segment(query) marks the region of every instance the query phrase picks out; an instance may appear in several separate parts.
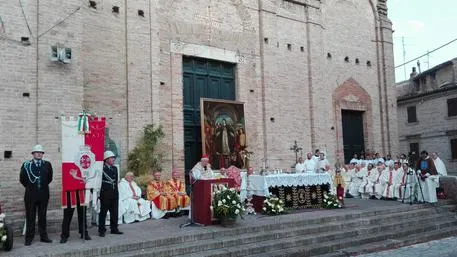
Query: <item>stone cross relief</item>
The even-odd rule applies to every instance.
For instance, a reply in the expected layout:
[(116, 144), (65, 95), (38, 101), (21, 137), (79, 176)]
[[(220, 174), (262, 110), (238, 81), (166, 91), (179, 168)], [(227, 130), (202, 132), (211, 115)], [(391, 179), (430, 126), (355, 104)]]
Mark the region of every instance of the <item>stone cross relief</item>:
[(222, 24), (222, 20), (212, 17), (211, 8), (210, 4), (209, 6), (208, 4), (206, 15), (202, 15), (196, 14), (195, 16), (196, 22), (204, 25), (205, 27), (206, 32), (208, 32), (208, 43), (211, 43), (212, 39), (212, 34), (214, 29), (220, 29)]

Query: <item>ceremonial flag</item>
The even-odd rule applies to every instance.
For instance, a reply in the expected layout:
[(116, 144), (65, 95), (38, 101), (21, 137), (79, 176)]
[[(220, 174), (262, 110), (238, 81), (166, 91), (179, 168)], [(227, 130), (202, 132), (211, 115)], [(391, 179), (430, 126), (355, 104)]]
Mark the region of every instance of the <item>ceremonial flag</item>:
[[(96, 191), (100, 188), (103, 165), (103, 161), (105, 134), (105, 118), (91, 117), (84, 112), (79, 118), (71, 117), (66, 117), (62, 118), (62, 143), (61, 147), (62, 157), (62, 208), (67, 208), (69, 201), (72, 208), (76, 206), (76, 191), (79, 195), (80, 203), (84, 205), (88, 204), (92, 199), (88, 194), (92, 188)], [(67, 192), (70, 192), (70, 199), (67, 199)], [(83, 126), (80, 124), (86, 124)]]

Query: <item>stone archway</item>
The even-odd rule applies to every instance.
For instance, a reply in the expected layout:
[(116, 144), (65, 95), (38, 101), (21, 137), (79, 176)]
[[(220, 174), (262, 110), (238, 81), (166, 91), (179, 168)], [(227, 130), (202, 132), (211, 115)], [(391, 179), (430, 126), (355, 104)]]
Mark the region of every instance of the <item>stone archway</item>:
[(337, 144), (336, 147), (336, 158), (342, 161), (344, 160), (343, 137), (342, 110), (355, 111), (363, 112), (363, 134), (365, 147), (370, 149), (373, 144), (373, 136), (372, 130), (373, 126), (372, 109), (372, 103), (371, 98), (367, 91), (359, 85), (359, 83), (352, 78), (350, 78), (334, 90), (332, 95), (333, 103), (335, 127), (336, 139)]

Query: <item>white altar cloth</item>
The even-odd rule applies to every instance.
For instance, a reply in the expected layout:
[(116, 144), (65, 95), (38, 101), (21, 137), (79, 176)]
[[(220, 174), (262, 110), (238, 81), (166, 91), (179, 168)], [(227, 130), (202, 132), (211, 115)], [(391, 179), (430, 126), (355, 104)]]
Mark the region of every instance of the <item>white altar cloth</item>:
[(241, 195), (243, 201), (247, 195), (247, 194), (268, 197), (270, 196), (269, 187), (292, 186), (310, 186), (326, 184), (332, 184), (330, 175), (327, 173), (316, 173), (312, 174), (306, 173), (298, 173), (294, 174), (275, 174), (263, 176), (261, 175), (252, 175), (248, 176), (248, 182), (246, 188), (241, 187), (240, 197)]

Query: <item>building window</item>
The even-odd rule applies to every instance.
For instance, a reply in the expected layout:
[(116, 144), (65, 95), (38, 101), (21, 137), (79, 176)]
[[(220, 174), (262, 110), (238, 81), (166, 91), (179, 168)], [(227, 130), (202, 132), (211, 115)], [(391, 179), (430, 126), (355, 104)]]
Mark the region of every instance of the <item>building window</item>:
[(457, 116), (457, 98), (453, 98), (451, 99), (447, 99), (448, 115), (449, 117), (453, 116)]
[(452, 159), (455, 160), (457, 159), (457, 138), (453, 139), (452, 138), (450, 142), (451, 144), (451, 151)]
[(417, 143), (410, 143), (409, 146), (410, 151), (409, 154), (414, 156), (417, 157), (419, 156), (419, 143), (415, 142)]
[(408, 123), (412, 123), (417, 122), (417, 119), (416, 106), (411, 106), (407, 107), (407, 115)]

